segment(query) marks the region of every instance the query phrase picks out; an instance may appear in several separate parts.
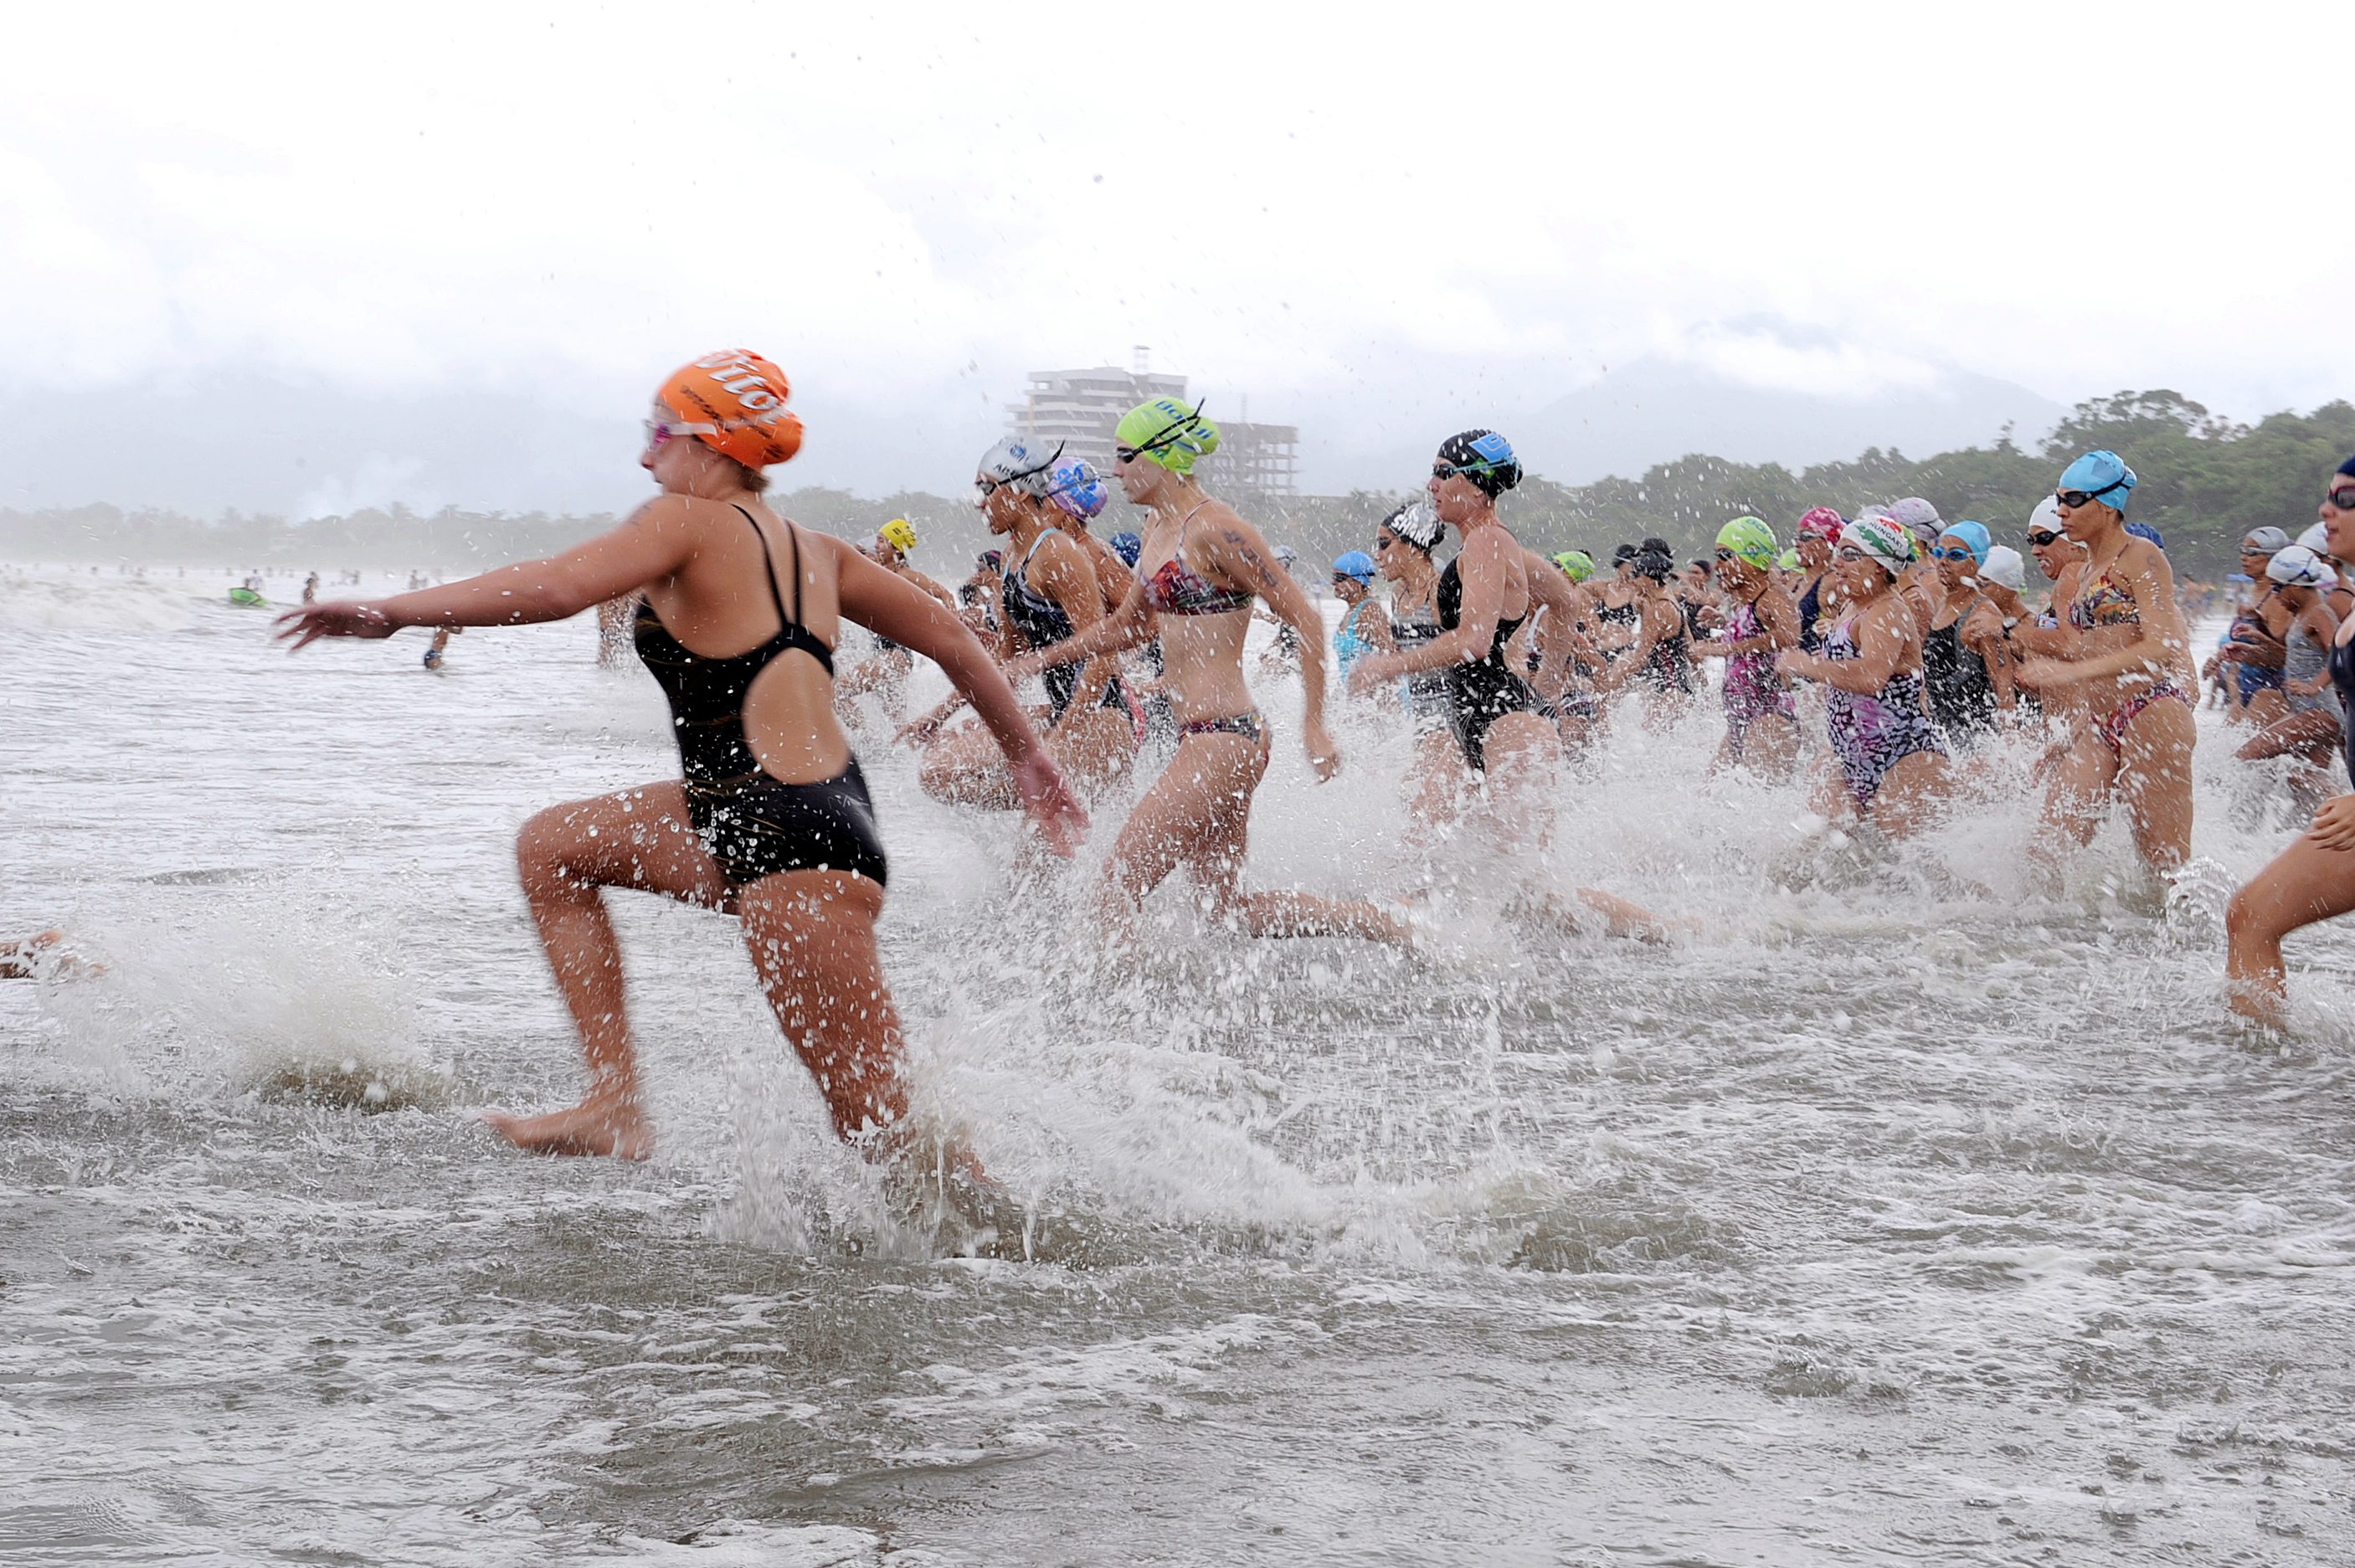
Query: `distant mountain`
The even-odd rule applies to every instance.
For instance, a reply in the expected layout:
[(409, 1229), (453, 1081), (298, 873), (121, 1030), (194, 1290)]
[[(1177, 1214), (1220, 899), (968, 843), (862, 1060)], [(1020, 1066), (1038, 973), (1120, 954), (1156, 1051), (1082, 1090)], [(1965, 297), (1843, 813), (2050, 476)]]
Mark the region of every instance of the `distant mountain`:
[(1778, 463), (1795, 471), (1815, 464), (1853, 458), (1868, 448), (1894, 449), (1917, 458), (1969, 446), (1991, 444), (2009, 421), (2020, 446), (2030, 447), (2067, 411), (2062, 406), (2017, 384), (1958, 370), (1941, 370), (1928, 385), (1882, 389), (1855, 399), (1745, 384), (1705, 367), (1665, 359), (1644, 359), (1611, 370), (1593, 384), (1547, 405), (1511, 428), (1512, 439), (1532, 472), (1564, 484), (1583, 485), (1609, 475), (1636, 476), (1653, 464), (1700, 453), (1745, 464)]

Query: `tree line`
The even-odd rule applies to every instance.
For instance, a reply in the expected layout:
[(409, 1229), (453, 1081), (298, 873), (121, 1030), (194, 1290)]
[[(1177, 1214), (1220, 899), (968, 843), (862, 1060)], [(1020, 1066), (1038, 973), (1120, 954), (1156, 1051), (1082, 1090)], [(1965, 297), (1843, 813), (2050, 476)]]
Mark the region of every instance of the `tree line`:
[[(1615, 545), (1658, 535), (1686, 559), (1703, 558), (1724, 520), (1746, 513), (1765, 518), (1786, 541), (1798, 516), (1824, 504), (1852, 517), (1863, 506), (1921, 495), (1950, 519), (1978, 518), (2003, 542), (2019, 543), (2030, 513), (2073, 456), (2097, 446), (2116, 451), (2139, 475), (2128, 517), (2161, 528), (2179, 575), (2212, 580), (2234, 569), (2236, 543), (2250, 529), (2270, 524), (2296, 535), (2312, 522), (2324, 476), (2355, 449), (2355, 403), (2339, 400), (2304, 414), (2283, 411), (2252, 424), (2232, 423), (2173, 390), (2123, 391), (2080, 403), (2030, 452), (2006, 432), (1994, 443), (1914, 460), (1892, 449), (1794, 472), (1777, 464), (1742, 464), (1698, 453), (1652, 467), (1642, 475), (1572, 487), (1533, 475), (1506, 499), (1502, 514), (1527, 543), (1547, 551), (1582, 548), (1605, 562)], [(213, 520), (96, 505), (63, 511), (0, 511), (0, 559), (458, 570), (555, 551), (613, 525), (612, 517), (376, 509), (304, 521), (231, 511)], [(922, 539), (916, 561), (934, 573), (961, 579), (988, 541), (971, 502), (911, 492), (870, 500), (836, 490), (806, 488), (777, 496), (779, 507), (804, 524), (849, 538), (869, 534), (894, 517), (909, 517)], [(1334, 555), (1369, 546), (1377, 523), (1414, 491), (1359, 491), (1327, 498), (1227, 496), (1273, 540), (1297, 549), (1312, 579)], [(1117, 528), (1136, 516), (1117, 505), (1100, 527)]]

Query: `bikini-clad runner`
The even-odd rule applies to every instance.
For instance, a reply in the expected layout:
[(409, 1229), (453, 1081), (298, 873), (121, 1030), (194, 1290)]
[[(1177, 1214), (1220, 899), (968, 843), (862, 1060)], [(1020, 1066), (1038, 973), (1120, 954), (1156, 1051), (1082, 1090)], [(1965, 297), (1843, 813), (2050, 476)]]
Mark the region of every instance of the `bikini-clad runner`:
[(2189, 859), (2193, 816), (2191, 763), (2196, 736), (2191, 697), (2184, 683), (2191, 662), (2170, 566), (2162, 549), (2126, 532), (2124, 513), (2137, 477), (2115, 453), (2098, 450), (2077, 458), (2062, 474), (2054, 497), (2062, 527), (2089, 553), (2065, 604), (2065, 634), (2059, 655), (2031, 659), (2018, 672), (2021, 684), (2043, 692), (2077, 688), (2084, 708), (2049, 784), (2044, 816), (2063, 840), (2089, 843), (2114, 795), (2126, 805), (2134, 842), (2147, 866), (2164, 875)]
[(1255, 528), (1203, 488), (1191, 471), (1219, 445), (1219, 431), (1196, 407), (1163, 397), (1130, 410), (1117, 426), (1114, 475), (1128, 500), (1149, 510), (1135, 581), (1120, 609), (1062, 645), (1027, 654), (1007, 667), (1016, 679), (1060, 664), (1110, 655), (1159, 635), (1166, 673), (1162, 684), (1180, 726), (1178, 749), (1125, 822), (1104, 870), (1103, 910), (1107, 929), (1124, 933), (1143, 900), (1180, 866), (1191, 869), (1215, 913), (1256, 936), (1352, 935), (1404, 945), (1412, 936), (1407, 922), (1368, 902), (1288, 891), (1245, 892), (1241, 885), (1252, 801), (1272, 758), (1273, 733), (1244, 683), (1242, 655), (1253, 603), (1263, 599), (1300, 635), (1304, 746), (1320, 780), (1334, 776), (1340, 759), (1325, 722), (1326, 649), (1321, 615)]
[(856, 622), (934, 659), (970, 698), (1008, 755), (1024, 801), (1052, 848), (1070, 853), (1087, 817), (991, 660), (949, 610), (841, 541), (799, 529), (763, 505), (764, 468), (792, 458), (802, 438), (783, 371), (747, 350), (709, 356), (672, 375), (657, 394), (641, 461), (663, 491), (617, 528), (560, 555), (385, 600), (325, 602), (282, 616), (280, 635), (298, 649), (323, 636), (380, 638), (406, 626), (512, 625), (563, 619), (616, 596), (645, 591), (634, 630), (638, 651), (669, 699), (685, 777), (546, 809), (524, 825), (517, 846), (523, 887), (559, 988), (577, 1027), (591, 1082), (580, 1104), (547, 1115), (486, 1118), (510, 1142), (541, 1152), (647, 1157), (655, 1136), (644, 1107), (617, 938), (602, 896), (608, 887), (651, 891), (740, 916), (746, 949), (779, 1024), (816, 1082), (838, 1134), (872, 1158), (910, 1148), (909, 1101), (900, 1025), (879, 964), (873, 927), (884, 902), (887, 865), (860, 769), (835, 717), (830, 667), (843, 622)]

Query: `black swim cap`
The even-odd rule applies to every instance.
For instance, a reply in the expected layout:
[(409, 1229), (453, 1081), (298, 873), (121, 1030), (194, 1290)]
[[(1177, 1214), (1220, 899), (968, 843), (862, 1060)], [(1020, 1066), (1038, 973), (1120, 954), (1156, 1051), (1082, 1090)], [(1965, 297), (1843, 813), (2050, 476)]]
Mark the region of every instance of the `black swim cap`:
[(1524, 473), (1508, 442), (1503, 436), (1488, 430), (1475, 429), (1455, 434), (1444, 442), (1438, 453), (1437, 465), (1461, 473), (1492, 499), (1518, 484)]
[(1651, 579), (1657, 582), (1665, 583), (1676, 571), (1673, 555), (1669, 551), (1647, 549), (1640, 551), (1636, 557), (1633, 570), (1636, 575)]

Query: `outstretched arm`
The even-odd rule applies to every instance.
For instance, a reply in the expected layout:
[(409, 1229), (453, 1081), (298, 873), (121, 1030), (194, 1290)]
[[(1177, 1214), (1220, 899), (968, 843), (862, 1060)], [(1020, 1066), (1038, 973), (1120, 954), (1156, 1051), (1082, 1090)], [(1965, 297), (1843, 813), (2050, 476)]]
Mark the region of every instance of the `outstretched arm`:
[(515, 625), (559, 620), (672, 575), (691, 558), (697, 533), (687, 502), (665, 495), (646, 503), (617, 528), (557, 556), (511, 565), (447, 584), (371, 601), (340, 600), (308, 604), (279, 617), (278, 637), (298, 649), (324, 636), (384, 637), (409, 626)]

